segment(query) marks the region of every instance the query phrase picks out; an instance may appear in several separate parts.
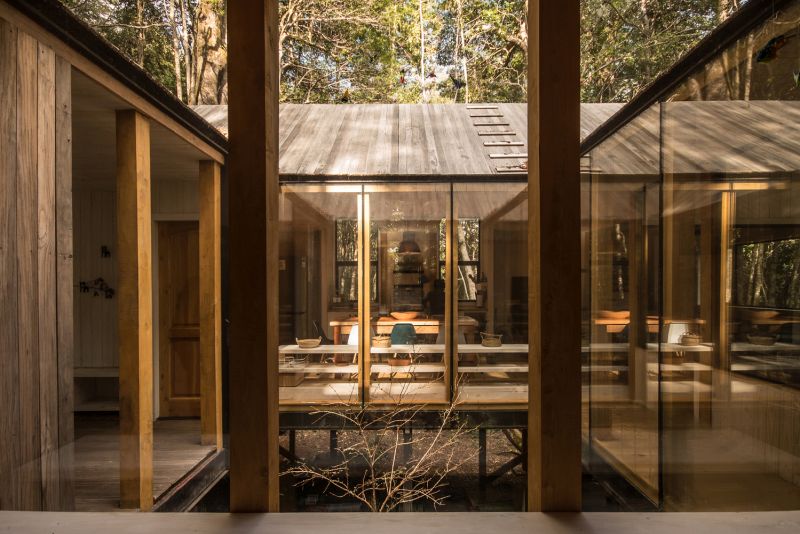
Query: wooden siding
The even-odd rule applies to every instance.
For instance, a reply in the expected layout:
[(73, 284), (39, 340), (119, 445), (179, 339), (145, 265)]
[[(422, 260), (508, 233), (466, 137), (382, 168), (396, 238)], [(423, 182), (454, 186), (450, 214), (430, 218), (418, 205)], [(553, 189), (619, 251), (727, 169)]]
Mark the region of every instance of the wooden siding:
[(71, 161), (69, 156), (70, 120), (63, 120), (70, 115), (70, 69), (54, 51), (6, 20), (0, 18), (0, 162), (3, 172), (0, 211), (1, 232), (0, 247), (0, 316), (3, 326), (0, 336), (0, 356), (3, 369), (0, 417), (0, 509), (59, 510), (72, 508), (72, 443), (71, 407), (67, 407), (72, 398), (71, 366), (72, 356), (72, 291), (59, 291), (58, 281), (71, 280), (72, 256), (70, 233), (71, 187)]

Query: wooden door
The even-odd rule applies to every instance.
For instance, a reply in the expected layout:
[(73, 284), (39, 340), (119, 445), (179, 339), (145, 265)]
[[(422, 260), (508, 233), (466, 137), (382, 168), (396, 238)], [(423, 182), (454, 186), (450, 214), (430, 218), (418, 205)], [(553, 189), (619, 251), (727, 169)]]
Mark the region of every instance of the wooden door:
[(201, 380), (199, 310), (199, 231), (197, 222), (160, 222), (158, 226), (158, 249), (159, 271), (158, 282), (159, 304), (159, 388), (160, 401), (159, 412), (161, 417), (200, 417), (200, 384)]

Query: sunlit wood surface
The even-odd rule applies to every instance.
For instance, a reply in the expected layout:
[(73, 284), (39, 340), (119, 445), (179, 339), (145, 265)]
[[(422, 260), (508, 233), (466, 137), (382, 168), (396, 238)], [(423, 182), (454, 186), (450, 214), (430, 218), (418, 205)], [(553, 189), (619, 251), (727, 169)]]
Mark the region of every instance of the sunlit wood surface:
[[(76, 511), (119, 511), (119, 421), (116, 415), (102, 416), (83, 416), (76, 418), (75, 431), (75, 479)], [(154, 425), (153, 494), (156, 498), (214, 450), (213, 445), (200, 445), (200, 419), (168, 419), (156, 421)]]

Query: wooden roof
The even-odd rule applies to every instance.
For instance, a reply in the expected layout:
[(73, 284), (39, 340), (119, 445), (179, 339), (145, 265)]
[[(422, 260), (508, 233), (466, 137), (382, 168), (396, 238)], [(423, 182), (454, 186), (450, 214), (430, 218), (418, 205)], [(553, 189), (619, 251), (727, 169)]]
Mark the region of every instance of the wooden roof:
[(657, 104), (646, 110), (596, 147), (588, 155), (592, 171), (597, 174), (620, 176), (658, 176), (660, 172), (660, 154), (664, 153), (663, 170), (676, 176), (719, 175), (762, 178), (777, 174), (797, 173), (800, 169), (800, 138), (791, 134), (800, 120), (800, 101), (686, 101), (665, 103), (663, 109)]
[[(283, 178), (340, 177), (474, 177), (498, 175), (522, 176), (525, 171), (501, 172), (497, 168), (518, 165), (527, 159), (527, 104), (340, 104), (283, 104), (280, 108), (280, 172)], [(591, 104), (582, 106), (581, 133), (586, 136), (620, 108), (622, 104)], [(196, 106), (195, 110), (227, 136), (227, 106)], [(491, 145), (503, 141), (511, 141), (516, 145)], [(501, 135), (484, 135), (491, 132), (511, 132)], [(497, 153), (511, 157), (496, 157)]]

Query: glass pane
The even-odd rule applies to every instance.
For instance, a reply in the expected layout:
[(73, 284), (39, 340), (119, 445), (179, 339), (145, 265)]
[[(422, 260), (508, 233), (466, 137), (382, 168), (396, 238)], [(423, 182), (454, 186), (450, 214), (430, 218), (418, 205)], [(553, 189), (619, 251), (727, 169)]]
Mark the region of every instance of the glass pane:
[[(454, 211), (458, 218), (455, 235), (455, 253), (459, 262), (455, 283), (458, 291), (458, 327), (455, 342), (457, 349), (457, 385), (456, 402), (471, 406), (494, 407), (500, 406), (526, 408), (528, 400), (528, 325), (527, 190), (525, 184), (454, 184)], [(479, 260), (480, 264), (466, 262)]]
[(442, 224), (450, 215), (450, 191), (448, 185), (405, 185), (365, 186), (370, 218), (370, 234), (377, 242), (376, 261), (371, 263), (371, 289), (376, 296), (369, 308), (372, 342), (370, 360), (369, 401), (375, 403), (444, 403), (449, 400), (445, 380), (447, 369), (445, 358), (445, 271), (441, 260)]
[(795, 1), (709, 60), (672, 90), (662, 103), (652, 106), (584, 157), (584, 320), (584, 403), (590, 447), (587, 464), (595, 472), (607, 472), (669, 511), (782, 510), (800, 509), (800, 440), (796, 439), (800, 412), (800, 287), (800, 146), (796, 133), (800, 110), (797, 68), (799, 4)]
[[(332, 403), (358, 403), (358, 364), (357, 329), (358, 273), (358, 188), (285, 185), (281, 187), (280, 210), (280, 248), (279, 253), (280, 351), (280, 401), (282, 405), (316, 405)], [(319, 341), (319, 346), (308, 348), (306, 344), (315, 345)]]
[[(647, 111), (584, 158), (582, 208), (583, 305), (582, 362), (584, 425), (584, 436), (590, 445), (585, 462), (595, 475), (624, 474), (626, 479), (645, 499), (657, 504), (659, 496), (658, 375), (659, 203), (658, 145), (638, 142), (642, 133), (652, 133), (647, 139), (657, 139), (658, 106)], [(631, 155), (633, 146), (645, 156), (635, 168), (620, 166), (621, 156)]]
[(663, 484), (665, 508), (678, 511), (800, 509), (800, 442), (797, 431), (800, 418), (800, 305), (800, 259), (797, 242), (800, 237), (800, 196), (797, 122), (800, 112), (797, 76), (799, 4), (795, 3), (723, 51), (673, 91), (662, 107), (664, 272), (661, 383), (663, 406)]

